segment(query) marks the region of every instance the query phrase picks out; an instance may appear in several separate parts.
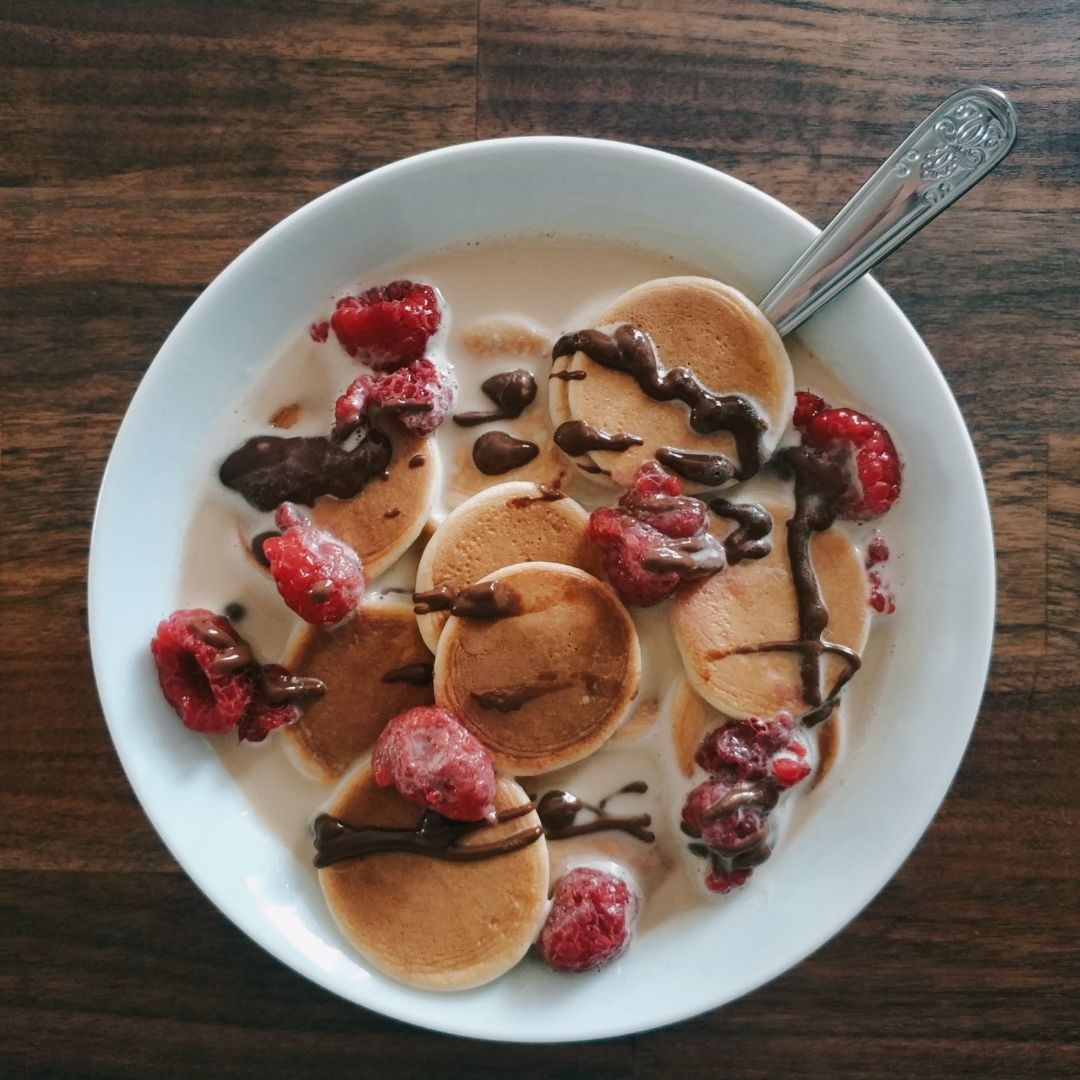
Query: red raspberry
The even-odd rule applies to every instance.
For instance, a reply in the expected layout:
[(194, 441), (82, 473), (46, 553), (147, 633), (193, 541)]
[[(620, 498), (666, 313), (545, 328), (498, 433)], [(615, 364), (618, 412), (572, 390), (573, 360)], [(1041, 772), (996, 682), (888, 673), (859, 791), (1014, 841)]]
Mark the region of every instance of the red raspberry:
[(619, 500), (619, 505), (647, 524), (671, 538), (683, 538), (703, 535), (707, 528), (708, 518), (706, 505), (699, 500), (681, 495), (682, 483), (678, 478), (668, 473), (656, 461), (650, 460), (641, 465), (634, 483)]
[(849, 408), (832, 408), (814, 395), (799, 393), (793, 422), (802, 435), (803, 445), (822, 451), (832, 458), (843, 458), (853, 463), (854, 482), (844, 498), (841, 508), (841, 515), (850, 520), (867, 520), (881, 516), (889, 509), (900, 495), (901, 483), (901, 464), (891, 437), (885, 428), (874, 419)]
[(771, 764), (771, 771), (774, 782), (781, 788), (790, 788), (802, 780), (810, 773), (810, 765), (800, 757), (779, 756), (774, 758)]
[(871, 570), (868, 576), (871, 587), (869, 603), (873, 610), (881, 614), (891, 614), (895, 612), (895, 600), (891, 590), (885, 583), (880, 573), (876, 570)]
[(708, 772), (721, 777), (730, 776), (738, 780), (757, 780), (767, 776), (769, 756), (782, 749), (792, 749), (792, 744), (801, 745), (793, 736), (795, 726), (790, 714), (780, 713), (768, 720), (757, 718), (739, 720), (709, 732), (703, 739), (695, 755), (696, 762)]
[[(239, 721), (238, 736), (241, 741), (262, 742), (272, 730), (294, 723), (300, 718), (301, 710), (296, 704), (290, 703), (271, 705), (256, 691), (256, 696), (244, 717)], [(272, 675), (285, 675), (288, 671), (279, 665), (265, 665), (263, 670)]]
[(625, 510), (601, 508), (591, 512), (587, 532), (588, 540), (602, 548), (603, 566), (610, 583), (625, 603), (643, 607), (653, 605), (670, 597), (682, 580), (676, 571), (656, 572), (644, 569), (643, 560), (650, 551), (663, 544), (664, 535)]
[(392, 411), (403, 425), (419, 435), (427, 435), (437, 429), (445, 419), (452, 405), (456, 388), (455, 380), (449, 370), (438, 367), (429, 359), (421, 358), (395, 371), (379, 376), (369, 388), (371, 401), (388, 411)]
[(729, 873), (725, 873), (715, 866), (707, 875), (705, 879), (705, 884), (708, 890), (719, 895), (723, 895), (744, 884), (753, 872), (751, 868), (736, 870)]
[(868, 569), (885, 563), (890, 555), (887, 543), (883, 535), (879, 530), (875, 529), (867, 546), (865, 558), (865, 564)]
[(309, 335), (314, 342), (318, 343), (325, 343), (328, 339), (330, 325), (329, 321), (323, 320), (311, 324), (309, 328)]
[(558, 972), (578, 973), (596, 969), (622, 955), (629, 945), (632, 931), (641, 903), (640, 899), (621, 877), (587, 867), (576, 867), (558, 879), (555, 885), (551, 908), (537, 940), (537, 951), (543, 960)]
[(441, 317), (435, 292), (430, 286), (406, 281), (396, 281), (387, 285), (370, 289), (359, 296), (346, 296), (339, 300), (331, 319), (331, 324), (338, 339), (349, 354), (380, 371), (392, 370), (421, 357), (429, 339), (439, 326)]
[(332, 625), (352, 614), (362, 598), (366, 582), (361, 562), (354, 550), (329, 533), (310, 524), (308, 518), (293, 505), (285, 502), (276, 511), (275, 522), (283, 531), (280, 536), (271, 536), (264, 540), (262, 547), (279, 592), (287, 605), (307, 622), (320, 625)]
[(486, 748), (459, 721), (450, 710), (434, 706), (412, 708), (392, 719), (383, 730), (372, 752), (372, 770), (377, 784), (384, 787), (392, 784), (407, 801), (433, 810), (453, 820), (473, 821), (493, 818), (496, 783), (492, 760)]
[(355, 379), (337, 399), (335, 403), (335, 420), (331, 438), (338, 443), (344, 442), (360, 425), (368, 409), (375, 380), (372, 375), (361, 375)]
[(178, 610), (159, 624), (150, 647), (157, 666), (159, 680), (166, 699), (179, 715), (185, 726), (198, 732), (220, 734), (232, 729), (246, 713), (253, 700), (254, 684), (245, 671), (225, 672), (215, 670), (221, 648), (207, 642), (192, 629), (192, 622), (198, 620), (234, 641), (237, 637), (228, 620), (205, 609)]

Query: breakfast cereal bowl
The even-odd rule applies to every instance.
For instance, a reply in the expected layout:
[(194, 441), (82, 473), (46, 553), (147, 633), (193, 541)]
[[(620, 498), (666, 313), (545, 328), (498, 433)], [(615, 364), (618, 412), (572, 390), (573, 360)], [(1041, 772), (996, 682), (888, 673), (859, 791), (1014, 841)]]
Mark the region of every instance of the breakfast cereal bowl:
[[(146, 813), (174, 856), (205, 894), (247, 935), (296, 971), (348, 1000), (409, 1023), (477, 1038), (541, 1042), (603, 1038), (657, 1027), (718, 1007), (785, 971), (833, 936), (871, 900), (907, 857), (945, 796), (975, 722), (989, 659), (994, 607), (993, 549), (987, 502), (971, 442), (942, 374), (911, 325), (879, 284), (863, 278), (803, 328), (800, 348), (821, 358), (823, 380), (890, 428), (904, 463), (904, 493), (887, 520), (897, 612), (876, 622), (859, 677), (849, 686), (841, 750), (825, 780), (801, 799), (764, 871), (727, 897), (661, 891), (646, 906), (632, 948), (612, 964), (586, 975), (557, 975), (530, 957), (488, 985), (451, 994), (411, 988), (378, 972), (349, 947), (326, 907), (312, 863), (308, 826), (328, 789), (292, 768), (280, 738), (257, 746), (223, 747), (182, 727), (161, 694), (147, 643), (157, 623), (179, 606), (212, 606), (223, 598), (189, 586), (192, 569), (216, 558), (197, 538), (204, 525), (200, 496), (250, 420), (244, 406), (280, 354), (330, 309), (332, 297), (350, 282), (378, 283), (387, 267), (462, 266), (497, 253), (498, 271), (527, 300), (531, 258), (551, 260), (552, 245), (575, 245), (583, 252), (631, 244), (655, 276), (695, 268), (759, 300), (814, 237), (816, 228), (770, 196), (717, 171), (662, 153), (611, 142), (542, 137), (483, 142), (422, 154), (344, 184), (294, 213), (243, 252), (201, 295), (165, 342), (132, 400), (108, 462), (95, 519), (89, 577), (90, 638), (100, 699), (117, 752)], [(610, 746), (600, 787), (656, 767), (654, 745), (629, 740)], [(657, 653), (642, 639), (643, 663), (653, 663), (660, 695), (676, 686), (681, 668), (674, 648)], [(493, 371), (488, 361), (458, 362), (458, 381), (472, 387)], [(440, 485), (453, 489), (455, 460), (444, 452)], [(611, 258), (612, 276), (633, 275), (633, 265)], [(285, 793), (273, 801), (260, 794), (271, 786)], [(575, 329), (570, 311), (557, 331)], [(634, 282), (612, 280), (614, 293)]]

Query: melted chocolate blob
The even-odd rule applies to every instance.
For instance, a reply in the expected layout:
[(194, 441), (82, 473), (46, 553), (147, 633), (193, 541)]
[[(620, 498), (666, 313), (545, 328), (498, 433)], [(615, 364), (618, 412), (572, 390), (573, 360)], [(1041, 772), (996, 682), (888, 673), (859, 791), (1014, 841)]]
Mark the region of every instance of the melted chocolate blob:
[(227, 675), (245, 671), (252, 678), (265, 701), (273, 706), (316, 699), (323, 696), (327, 686), (317, 678), (294, 676), (278, 665), (260, 665), (256, 659), (250, 645), (231, 628), (227, 630), (198, 615), (188, 622), (189, 628), (203, 642), (219, 650), (219, 654), (210, 666), (215, 673)]
[[(604, 831), (623, 831), (646, 843), (654, 843), (655, 835), (648, 827), (651, 823), (651, 817), (647, 814), (624, 816), (608, 814), (604, 808), (606, 804), (613, 796), (609, 796), (596, 805), (589, 804), (571, 793), (560, 789), (555, 789), (545, 793), (536, 806), (548, 840), (557, 840)], [(644, 781), (636, 781), (615, 793), (642, 793), (648, 789)], [(577, 824), (577, 815), (583, 811), (588, 811), (595, 815), (592, 820)]]
[(624, 372), (634, 377), (647, 396), (656, 401), (680, 400), (690, 408), (690, 427), (699, 434), (708, 435), (720, 431), (728, 431), (734, 437), (739, 459), (738, 467), (732, 466), (732, 475), (741, 480), (747, 479), (760, 469), (765, 459), (761, 436), (768, 426), (749, 400), (739, 395), (719, 395), (707, 389), (687, 367), (675, 367), (661, 374), (660, 363), (652, 342), (646, 334), (637, 328), (624, 324), (608, 335), (596, 330), (586, 330), (560, 337), (553, 348), (553, 360), (582, 351), (595, 362), (610, 369)]
[(456, 594), (449, 586), (441, 585), (430, 590), (413, 592), (414, 613), (420, 615), (440, 611), (447, 611), (452, 608)]
[(513, 588), (499, 581), (490, 581), (475, 584), (458, 592), (450, 608), (451, 614), (463, 618), (494, 619), (519, 615), (522, 609), (521, 597)]
[(700, 536), (680, 538), (665, 538), (646, 548), (641, 562), (645, 569), (656, 573), (677, 572), (684, 581), (709, 575), (723, 570), (727, 563), (724, 546), (708, 532)]
[(758, 559), (766, 556), (773, 550), (770, 538), (773, 520), (764, 507), (756, 504), (735, 504), (723, 498), (715, 498), (709, 502), (709, 508), (717, 515), (736, 522), (738, 527), (729, 534), (723, 542), (729, 565), (734, 565), (744, 559)]
[(276, 537), (282, 534), (276, 530), (270, 530), (258, 534), (251, 540), (250, 547), (253, 556), (258, 563), (265, 568), (269, 569), (270, 563), (263, 548), (264, 541), (272, 537)]
[(380, 680), (383, 684), (400, 683), (418, 687), (424, 686), (432, 683), (434, 666), (432, 662), (426, 661), (421, 661), (401, 666), (385, 673)]
[(486, 475), (499, 475), (525, 465), (539, 454), (539, 447), (535, 443), (517, 438), (505, 432), (496, 430), (481, 435), (474, 444), (472, 454), (473, 462), (479, 470)]
[(656, 459), (671, 472), (691, 482), (711, 486), (719, 486), (728, 482), (735, 474), (735, 466), (725, 455), (689, 451), (665, 446), (657, 448)]
[(240, 621), (246, 616), (247, 612), (246, 608), (238, 602), (231, 602), (225, 606), (224, 612), (225, 616), (230, 622)]
[[(534, 826), (492, 843), (465, 847), (459, 846), (461, 840), (473, 833), (492, 826), (486, 821), (468, 822), (450, 820), (431, 810), (425, 810), (416, 828), (387, 828), (375, 826), (353, 826), (327, 814), (318, 815), (313, 825), (316, 851), (314, 866), (324, 868), (347, 859), (360, 858), (384, 852), (400, 852), (459, 862), (476, 861), (510, 853), (532, 844), (543, 835), (543, 826)], [(535, 808), (531, 803), (496, 813), (497, 822), (501, 823), (523, 817)]]
[(537, 387), (534, 376), (524, 368), (494, 375), (485, 380), (481, 385), (481, 389), (496, 405), (495, 410), (468, 412), (454, 415), (453, 420), (458, 425), (468, 427), (499, 420), (516, 419), (536, 397)]
[(522, 509), (536, 502), (548, 502), (559, 501), (567, 496), (560, 489), (541, 482), (536, 485), (539, 493), (534, 496), (525, 495), (512, 497), (507, 503), (508, 508)]
[(568, 369), (550, 374), (548, 379), (558, 379), (565, 382), (584, 380), (587, 376), (587, 372), (581, 369)]
[(640, 436), (627, 433), (613, 434), (580, 420), (572, 420), (560, 424), (554, 431), (554, 442), (563, 452), (572, 457), (581, 455), (593, 450), (625, 451), (633, 446), (643, 445), (644, 439)]
[(408, 460), (408, 468), (413, 469), (423, 466), (426, 462), (426, 456), (420, 453), (416, 453)]
[(346, 450), (324, 436), (303, 437), (257, 436), (229, 455), (220, 467), (219, 478), (225, 486), (237, 491), (256, 509), (268, 511), (287, 501), (312, 506), (320, 495), (331, 495), (345, 500), (360, 493), (369, 481), (386, 470), (391, 460), (391, 443), (382, 432), (371, 430), (353, 450)]

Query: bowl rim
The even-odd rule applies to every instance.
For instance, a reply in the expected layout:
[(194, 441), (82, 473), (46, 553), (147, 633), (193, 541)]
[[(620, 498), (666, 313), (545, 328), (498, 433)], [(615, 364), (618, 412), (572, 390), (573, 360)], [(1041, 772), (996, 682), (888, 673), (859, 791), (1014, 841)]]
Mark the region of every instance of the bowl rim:
[(908, 818), (904, 838), (895, 842), (896, 858), (882, 860), (872, 883), (847, 903), (842, 916), (811, 936), (807, 945), (736, 985), (721, 1001), (687, 1008), (660, 1007), (647, 1023), (613, 1019), (555, 1037), (502, 1033), (481, 1023), (428, 1021), (423, 1015), (422, 994), (415, 1008), (399, 1008), (348, 994), (313, 963), (302, 964), (279, 948), (280, 937), (250, 923), (243, 905), (225, 897), (213, 878), (183, 861), (175, 850), (172, 828), (133, 749), (118, 737), (110, 716), (111, 688), (101, 643), (108, 631), (104, 585), (108, 556), (100, 540), (118, 462), (127, 450), (136, 415), (163, 375), (162, 353), (215, 303), (217, 295), (270, 246), (306, 226), (310, 219), (338, 203), (350, 202), (370, 184), (416, 169), (427, 169), (455, 158), (507, 153), (523, 148), (548, 152), (572, 149), (611, 155), (612, 164), (648, 162), (688, 175), (708, 176), (719, 190), (732, 184), (782, 215), (793, 232), (809, 242), (820, 230), (777, 198), (721, 170), (662, 151), (614, 140), (542, 135), (488, 139), (442, 147), (401, 159), (346, 181), (296, 209), (243, 249), (205, 288), (170, 331), (137, 386), (113, 441), (95, 506), (88, 565), (88, 632), (92, 664), (100, 703), (117, 755), (143, 810), (169, 852), (192, 881), (229, 920), (266, 951), (298, 973), (335, 994), (391, 1018), (426, 1029), (470, 1038), (526, 1043), (586, 1041), (648, 1031), (684, 1020), (736, 1000), (797, 965), (844, 929), (873, 900), (906, 861), (945, 800), (977, 720), (991, 660), (996, 598), (996, 576), (989, 503), (971, 436), (941, 370), (914, 327), (883, 287), (868, 274), (862, 289), (871, 291), (875, 302), (890, 308), (911, 333), (910, 345), (938, 383), (942, 399), (965, 438), (965, 460), (952, 462), (976, 494), (980, 512), (968, 538), (975, 559), (987, 568), (985, 589), (968, 613), (973, 631), (968, 649), (972, 672), (981, 672), (967, 730), (947, 784), (926, 809)]

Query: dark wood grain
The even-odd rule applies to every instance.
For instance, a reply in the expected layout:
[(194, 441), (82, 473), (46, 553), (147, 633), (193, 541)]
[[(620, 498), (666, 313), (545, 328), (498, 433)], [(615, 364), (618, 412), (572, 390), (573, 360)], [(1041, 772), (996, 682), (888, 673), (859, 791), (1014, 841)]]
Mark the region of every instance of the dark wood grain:
[[(1076, 708), (1080, 692), (1080, 484), (1078, 295), (1080, 179), (1080, 10), (1075, 3), (924, 0), (690, 3), (315, 2), (311, 0), (94, 3), (0, 0), (0, 300), (2, 395), (0, 682), (4, 703), (0, 776), (0, 1075), (7, 1077), (324, 1077), (340, 1075), (478, 1077), (1064, 1077), (1078, 1075), (1080, 757)], [(945, 805), (913, 856), (863, 916), (801, 966), (741, 1002), (657, 1034), (575, 1047), (483, 1046), (409, 1029), (332, 998), (265, 955), (214, 910), (175, 865), (144, 818), (119, 768), (97, 707), (86, 646), (84, 580), (93, 502), (112, 438), (131, 393), (168, 330), (222, 265), (283, 215), (350, 176), (412, 152), (476, 137), (551, 132), (627, 139), (727, 169), (823, 223), (923, 111), (971, 81), (995, 82), (1012, 92), (1022, 118), (1019, 146), (997, 175), (887, 262), (879, 273), (942, 365), (972, 431), (992, 499), (999, 563), (998, 631), (990, 682), (972, 744)]]

